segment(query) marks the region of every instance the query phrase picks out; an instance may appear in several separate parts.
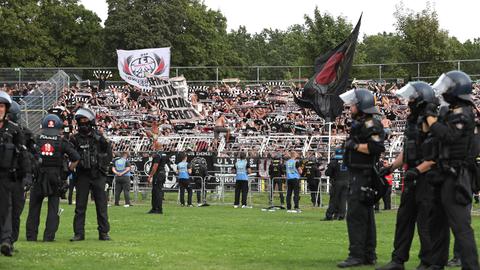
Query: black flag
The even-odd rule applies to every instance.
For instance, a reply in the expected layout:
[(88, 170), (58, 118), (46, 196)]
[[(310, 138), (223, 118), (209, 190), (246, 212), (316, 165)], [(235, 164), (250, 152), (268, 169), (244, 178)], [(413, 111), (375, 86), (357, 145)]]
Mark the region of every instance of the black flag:
[(294, 95), (294, 100), (300, 107), (312, 109), (321, 117), (328, 121), (332, 121), (343, 112), (343, 103), (339, 97), (340, 94), (344, 93), (348, 86), (349, 75), (352, 64), (361, 22), (362, 15), (351, 34), (341, 43), (334, 48), (315, 60), (315, 74), (305, 85), (301, 98)]

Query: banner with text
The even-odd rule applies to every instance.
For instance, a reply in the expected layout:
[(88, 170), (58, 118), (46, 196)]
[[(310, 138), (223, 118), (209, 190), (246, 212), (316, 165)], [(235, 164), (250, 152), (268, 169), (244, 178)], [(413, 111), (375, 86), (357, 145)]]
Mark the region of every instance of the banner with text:
[(188, 99), (188, 88), (185, 77), (181, 76), (182, 77), (175, 77), (168, 80), (164, 80), (157, 78), (149, 78), (148, 80), (153, 90), (160, 108), (167, 114), (169, 120), (173, 123), (183, 123), (201, 120), (202, 118), (199, 112), (191, 104)]
[(165, 79), (169, 79), (170, 59), (171, 55), (169, 46), (165, 48), (156, 48), (136, 50), (117, 50), (118, 62), (118, 68), (121, 78), (131, 85), (145, 89), (151, 89), (147, 77), (156, 77)]

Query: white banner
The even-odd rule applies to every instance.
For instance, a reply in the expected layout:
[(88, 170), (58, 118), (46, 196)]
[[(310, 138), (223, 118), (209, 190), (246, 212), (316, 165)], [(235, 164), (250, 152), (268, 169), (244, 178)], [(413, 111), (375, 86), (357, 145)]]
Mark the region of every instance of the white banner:
[(156, 78), (150, 78), (150, 84), (153, 89), (160, 108), (166, 112), (171, 123), (183, 123), (196, 122), (202, 118), (199, 112), (191, 104), (188, 99), (188, 88), (186, 80), (183, 76), (175, 77), (168, 80), (163, 80)]
[(152, 89), (148, 82), (148, 77), (156, 77), (165, 79), (169, 79), (170, 59), (171, 55), (170, 50), (170, 46), (166, 48), (157, 48), (137, 50), (117, 50), (118, 62), (118, 68), (121, 78), (131, 85), (146, 89)]

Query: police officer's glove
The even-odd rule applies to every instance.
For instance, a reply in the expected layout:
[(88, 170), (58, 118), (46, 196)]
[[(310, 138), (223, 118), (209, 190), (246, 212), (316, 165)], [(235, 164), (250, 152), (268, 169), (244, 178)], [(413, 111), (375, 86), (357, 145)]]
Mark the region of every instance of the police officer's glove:
[(33, 179), (32, 174), (28, 173), (23, 177), (22, 181), (22, 185), (24, 186), (25, 191), (31, 190), (30, 189), (32, 185), (33, 181)]
[(358, 147), (358, 145), (354, 140), (350, 139), (345, 142), (345, 149), (350, 150), (356, 150)]
[(389, 167), (382, 167), (379, 171), (379, 176), (381, 177), (385, 177), (387, 175), (391, 174), (393, 171), (392, 166), (387, 166)]
[(405, 177), (404, 175), (405, 182), (412, 182), (420, 175), (420, 171), (417, 168), (413, 167), (415, 168), (411, 168), (405, 172)]
[(436, 117), (438, 116), (438, 105), (434, 103), (428, 103), (425, 108), (425, 114), (424, 112), (425, 117), (431, 116)]

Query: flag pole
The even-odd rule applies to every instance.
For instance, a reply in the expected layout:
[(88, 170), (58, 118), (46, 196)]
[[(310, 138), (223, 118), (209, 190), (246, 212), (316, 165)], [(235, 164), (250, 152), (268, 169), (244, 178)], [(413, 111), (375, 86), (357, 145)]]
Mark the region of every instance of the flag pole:
[(328, 123), (328, 128), (329, 132), (328, 133), (328, 153), (327, 162), (330, 163), (331, 151), (331, 138), (332, 126), (332, 122), (328, 122), (327, 125)]

